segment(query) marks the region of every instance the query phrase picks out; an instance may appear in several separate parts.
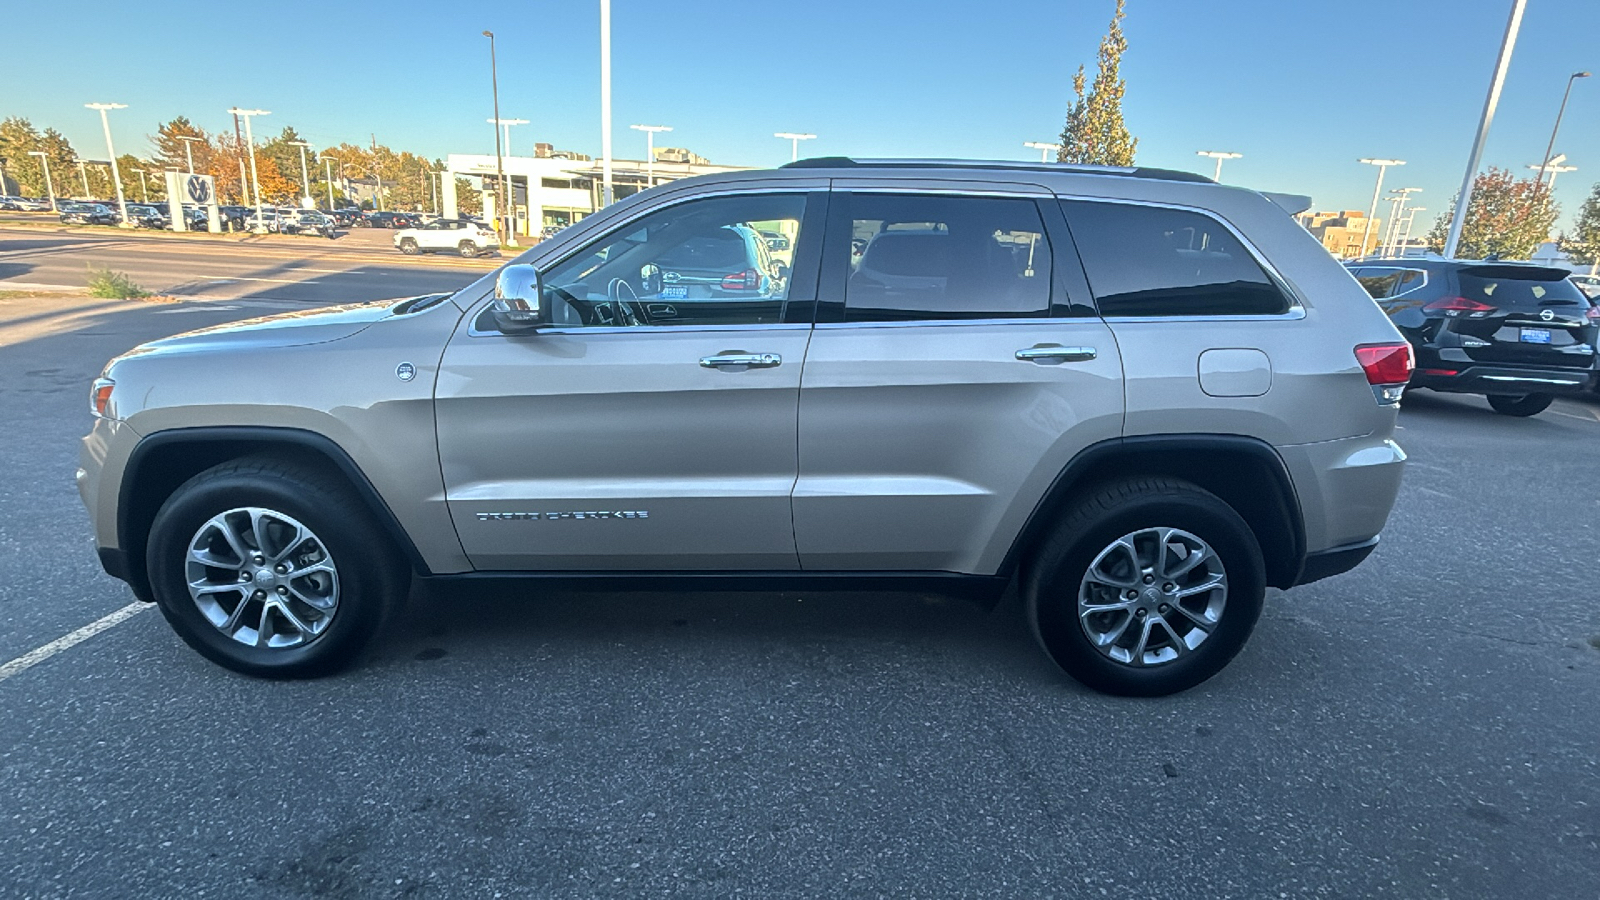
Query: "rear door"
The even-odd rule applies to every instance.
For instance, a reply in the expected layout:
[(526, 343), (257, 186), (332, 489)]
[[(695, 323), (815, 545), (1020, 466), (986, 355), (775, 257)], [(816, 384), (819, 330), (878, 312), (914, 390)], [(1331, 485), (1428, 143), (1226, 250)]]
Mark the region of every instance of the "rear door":
[(1591, 303), (1567, 277), (1570, 273), (1562, 269), (1522, 265), (1486, 264), (1458, 268), (1453, 276), (1462, 308), (1446, 310), (1440, 326), (1460, 335), (1465, 353), (1476, 362), (1588, 369), (1593, 367), (1597, 322), (1589, 316)]
[(835, 179), (819, 300), (819, 316), (801, 384), (799, 475), (794, 494), (794, 521), (801, 566), (809, 570), (893, 570), (993, 574), (1048, 485), (1080, 449), (1120, 434), (1123, 406), (1120, 356), (1109, 328), (1093, 313), (1059, 215), (1044, 189), (1029, 185)]

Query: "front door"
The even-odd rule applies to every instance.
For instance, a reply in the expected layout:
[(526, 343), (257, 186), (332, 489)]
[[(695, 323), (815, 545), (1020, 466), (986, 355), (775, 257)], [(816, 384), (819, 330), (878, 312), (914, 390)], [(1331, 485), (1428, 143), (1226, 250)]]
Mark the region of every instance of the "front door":
[[(802, 365), (810, 336), (814, 270), (821, 234), (807, 235), (807, 194), (774, 192), (704, 197), (658, 208), (615, 228), (542, 272), (543, 305), (552, 311), (553, 325), (528, 335), (502, 335), (484, 312), (467, 316), (443, 357), (436, 404), (441, 462), (450, 510), (468, 557), (479, 570), (779, 570), (798, 568), (790, 500), (797, 469), (797, 406)], [(800, 260), (813, 259), (810, 276), (773, 263), (759, 243), (763, 229), (801, 232)]]

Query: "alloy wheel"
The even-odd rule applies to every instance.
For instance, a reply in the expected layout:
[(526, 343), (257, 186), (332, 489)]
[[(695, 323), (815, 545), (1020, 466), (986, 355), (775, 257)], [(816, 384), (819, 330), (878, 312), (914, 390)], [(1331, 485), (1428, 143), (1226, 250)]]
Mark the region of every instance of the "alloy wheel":
[(185, 578), (190, 596), (204, 619), (232, 640), (246, 645), (275, 649), (303, 646), (327, 631), (339, 605), (339, 574), (325, 543), (303, 524), (284, 513), (257, 507), (228, 509), (203, 523), (190, 542), (185, 557)]
[(1116, 662), (1132, 666), (1152, 666), (1176, 660), (1192, 653), (1217, 630), (1228, 598), (1227, 576), (1221, 558), (1211, 546), (1194, 534), (1176, 528), (1154, 527), (1132, 532), (1113, 541), (1096, 555), (1079, 585), (1078, 619), (1084, 633), (1099, 652)]

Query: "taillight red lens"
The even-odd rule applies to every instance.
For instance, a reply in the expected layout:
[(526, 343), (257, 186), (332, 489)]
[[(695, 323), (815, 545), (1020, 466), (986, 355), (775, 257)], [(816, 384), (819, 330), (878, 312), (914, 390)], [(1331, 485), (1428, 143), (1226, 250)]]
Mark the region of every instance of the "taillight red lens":
[(1600, 306), (1591, 306), (1586, 312), (1586, 317), (1591, 321), (1600, 321)]
[(1458, 315), (1462, 313), (1484, 313), (1496, 311), (1496, 307), (1460, 296), (1442, 298), (1423, 306), (1424, 311), (1438, 311)]
[(1401, 343), (1357, 345), (1353, 350), (1365, 374), (1370, 385), (1402, 385), (1408, 382), (1415, 365), (1410, 344)]
[(754, 290), (760, 287), (760, 275), (758, 271), (752, 268), (742, 272), (729, 274), (723, 277), (720, 284), (723, 290)]

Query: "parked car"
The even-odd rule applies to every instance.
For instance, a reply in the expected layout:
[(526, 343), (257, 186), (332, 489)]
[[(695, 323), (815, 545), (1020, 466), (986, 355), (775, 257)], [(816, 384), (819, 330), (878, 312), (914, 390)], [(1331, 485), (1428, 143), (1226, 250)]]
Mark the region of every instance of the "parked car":
[(330, 214), (339, 227), (352, 227), (365, 226), (362, 221), (363, 213), (360, 209), (346, 208), (333, 210)]
[(366, 212), (364, 218), (368, 227), (399, 229), (404, 228), (417, 227), (420, 223), (420, 219), (413, 214), (393, 211)]
[(129, 203), (127, 207), (129, 219), (136, 227), (155, 229), (165, 229), (170, 227), (170, 217), (165, 211), (154, 205)]
[(60, 221), (69, 224), (98, 225), (114, 225), (120, 221), (120, 216), (105, 204), (95, 203), (72, 202), (61, 205), (59, 212)]
[(4, 196), (0, 196), (0, 210), (9, 211), (20, 211), (24, 208), (21, 205), (22, 198), (18, 197)]
[(279, 230), (284, 233), (293, 234), (314, 234), (333, 239), (337, 234), (337, 225), (333, 219), (320, 211), (301, 209), (279, 216)]
[(1586, 392), (1594, 382), (1597, 366), (1596, 341), (1600, 334), (1600, 312), (1570, 279), (1568, 270), (1515, 262), (1403, 258), (1366, 260), (1349, 264), (1352, 273), (1414, 347), (1417, 367), (1409, 383), (1412, 388), (1484, 395), (1496, 413), (1521, 417), (1536, 415), (1549, 407), (1557, 395)]
[(468, 258), (499, 250), (500, 245), (495, 233), (469, 220), (441, 218), (420, 226), (407, 228), (396, 232), (393, 238), (393, 244), (400, 252), (410, 255), (427, 252), (449, 251)]
[[(407, 592), (410, 578), (538, 577), (542, 586), (701, 586), (736, 573), (744, 584), (941, 589), (992, 598), (1016, 583), (1033, 630), (1051, 659), (1090, 686), (1114, 693), (1152, 695), (1187, 689), (1219, 671), (1247, 641), (1269, 586), (1286, 589), (1348, 571), (1373, 551), (1398, 491), (1405, 456), (1394, 441), (1399, 398), (1410, 374), (1411, 348), (1358, 284), (1291, 219), (1306, 203), (1154, 169), (827, 159), (801, 164), (829, 196), (825, 228), (816, 187), (795, 191), (795, 172), (708, 174), (636, 196), (536, 246), (493, 277), (493, 288), (291, 313), (152, 342), (111, 361), (91, 389), (94, 420), (77, 475), (104, 568), (159, 607), (182, 639), (213, 662), (256, 676), (305, 677), (348, 666)], [(744, 292), (746, 257), (724, 253), (754, 239), (750, 223), (781, 222), (795, 238), (794, 277), (732, 303), (715, 293), (660, 299), (665, 273), (724, 261)], [(1295, 658), (1264, 655), (1254, 665), (1292, 670)]]
[(1592, 301), (1600, 299), (1600, 276), (1583, 274), (1575, 274), (1570, 276), (1570, 280)]
[(52, 206), (50, 200), (46, 198), (16, 198), (14, 202), (21, 211), (43, 212), (52, 211)]
[(762, 231), (761, 236), (767, 243), (769, 249), (775, 251), (788, 251), (790, 248), (790, 242), (788, 237), (778, 232)]

